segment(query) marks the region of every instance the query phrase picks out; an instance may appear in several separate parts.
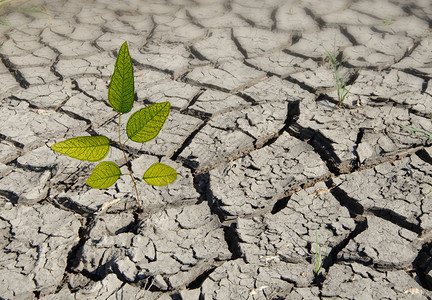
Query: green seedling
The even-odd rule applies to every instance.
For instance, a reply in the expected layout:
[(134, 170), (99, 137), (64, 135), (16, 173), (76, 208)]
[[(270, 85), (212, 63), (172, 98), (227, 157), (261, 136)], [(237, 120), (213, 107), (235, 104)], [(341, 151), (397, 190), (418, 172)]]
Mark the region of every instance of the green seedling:
[(315, 223), (315, 243), (316, 249), (315, 254), (314, 269), (314, 273), (316, 277), (319, 273), (323, 265), (324, 261), (327, 256), (327, 251), (328, 249), (326, 245), (326, 250), (323, 256), (321, 253), (321, 247), (318, 242), (318, 227), (316, 221)]
[[(112, 142), (106, 137), (101, 135), (97, 136), (84, 136), (72, 138), (52, 145), (51, 149), (57, 152), (79, 160), (93, 162), (99, 161), (105, 158), (108, 154), (110, 145), (114, 143), (118, 144), (122, 150), (126, 165), (128, 170), (128, 174), (122, 174), (118, 165), (113, 162), (107, 161), (100, 162), (95, 168), (86, 182), (90, 187), (98, 189), (104, 189), (109, 187), (115, 183), (120, 176), (129, 174), (132, 180), (135, 189), (138, 205), (138, 209), (141, 214), (141, 206), (136, 181), (132, 174), (130, 166), (125, 150), (125, 144), (130, 140), (140, 143), (148, 142), (156, 137), (165, 123), (170, 111), (170, 103), (166, 102), (153, 104), (139, 110), (132, 114), (128, 120), (126, 126), (126, 131), (128, 139), (122, 142), (120, 127), (122, 114), (130, 112), (133, 106), (134, 100), (134, 79), (133, 66), (126, 41), (121, 47), (117, 56), (114, 72), (111, 78), (108, 93), (108, 97), (109, 103), (114, 110), (118, 112), (119, 140)], [(159, 163), (155, 163), (147, 169), (143, 176), (144, 181), (148, 184), (155, 186), (164, 186), (172, 183), (177, 179), (177, 174), (175, 170), (169, 166)]]
[(336, 59), (336, 55), (332, 55), (328, 50), (324, 48), (324, 49), (329, 60), (332, 66), (333, 75), (337, 92), (338, 100), (338, 104), (339, 108), (342, 106), (345, 99), (349, 93), (351, 89), (347, 89), (346, 84), (347, 86), (347, 81), (345, 77), (345, 75), (341, 75), (343, 59), (338, 60)]
[(392, 18), (385, 18), (387, 19), (383, 19), (382, 21), (384, 25), (390, 25), (394, 22)]

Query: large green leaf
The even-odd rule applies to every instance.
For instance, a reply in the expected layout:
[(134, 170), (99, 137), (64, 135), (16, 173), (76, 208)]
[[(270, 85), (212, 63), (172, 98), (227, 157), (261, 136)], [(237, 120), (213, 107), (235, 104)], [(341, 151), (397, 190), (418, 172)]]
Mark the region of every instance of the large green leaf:
[(170, 102), (159, 103), (153, 104), (147, 107), (143, 108), (132, 114), (127, 123), (126, 129), (128, 138), (136, 142), (144, 143), (150, 141), (156, 137), (163, 126), (169, 114), (170, 110)]
[(143, 178), (149, 185), (158, 186), (163, 186), (168, 185), (174, 182), (177, 178), (177, 172), (172, 168), (171, 167), (164, 164), (159, 163), (155, 163), (149, 167), (145, 173), (143, 177)]
[(129, 112), (132, 108), (134, 99), (134, 79), (133, 68), (131, 59), (127, 44), (127, 42), (124, 42), (120, 49), (116, 60), (114, 72), (111, 78), (110, 84), (108, 92), (108, 96), (109, 102), (113, 109), (121, 113), (125, 113)]
[(122, 174), (119, 167), (115, 163), (111, 162), (100, 162), (96, 167), (86, 182), (90, 187), (100, 189), (104, 189), (109, 187), (115, 183)]
[(110, 142), (108, 138), (104, 136), (87, 136), (83, 137), (77, 137), (66, 140), (55, 144), (51, 146), (51, 149), (59, 153), (64, 154), (70, 157), (81, 160), (93, 162), (101, 160), (106, 157), (109, 151), (109, 146)]

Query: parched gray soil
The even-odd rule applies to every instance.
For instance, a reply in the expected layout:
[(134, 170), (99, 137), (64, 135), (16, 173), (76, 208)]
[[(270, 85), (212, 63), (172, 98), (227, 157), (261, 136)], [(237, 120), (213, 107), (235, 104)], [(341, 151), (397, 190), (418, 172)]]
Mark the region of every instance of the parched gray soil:
[[(10, 3), (2, 8), (0, 35), (0, 299), (219, 299), (432, 299), (432, 137), (400, 125), (432, 133), (432, 5), (430, 0), (328, 0), (168, 0), (84, 1), (38, 0)], [(134, 65), (136, 100), (132, 113), (152, 103), (171, 101), (171, 113), (158, 138), (144, 144), (129, 142), (126, 147), (136, 179), (154, 162), (163, 162), (178, 170), (178, 180), (166, 187), (152, 187), (140, 181), (138, 187), (144, 212), (139, 215), (132, 180), (124, 175), (110, 188), (96, 191), (84, 183), (96, 164), (79, 161), (53, 152), (49, 146), (71, 137), (102, 134), (117, 140), (118, 117), (107, 102), (107, 91), (119, 47), (127, 40)], [(350, 93), (339, 108), (334, 76), (326, 50), (343, 62), (341, 70)], [(106, 160), (117, 162), (125, 173), (127, 168), (119, 147), (113, 147)]]

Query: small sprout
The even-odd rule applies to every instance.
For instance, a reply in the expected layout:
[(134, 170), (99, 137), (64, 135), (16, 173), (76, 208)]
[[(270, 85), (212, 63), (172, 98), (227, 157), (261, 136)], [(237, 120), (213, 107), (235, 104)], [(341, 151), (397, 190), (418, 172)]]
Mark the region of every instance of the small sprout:
[(390, 25), (394, 22), (392, 18), (385, 18), (387, 19), (383, 19), (382, 21), (384, 25)]
[(345, 75), (341, 75), (343, 58), (342, 60), (342, 58), (338, 60), (337, 59), (336, 55), (332, 55), (328, 50), (324, 48), (324, 49), (329, 60), (332, 66), (333, 75), (337, 92), (338, 100), (338, 104), (339, 108), (342, 107), (344, 101), (351, 89), (347, 89), (346, 84), (347, 86), (347, 79), (346, 81)]
[(318, 227), (316, 221), (315, 223), (315, 245), (316, 247), (314, 265), (314, 272), (315, 276), (318, 276), (319, 273), (322, 267), (323, 267), (324, 261), (326, 259), (327, 255), (327, 251), (328, 249), (326, 245), (326, 251), (322, 257), (321, 252), (321, 247), (318, 242)]
[[(121, 47), (117, 56), (114, 72), (111, 78), (108, 94), (109, 103), (113, 109), (119, 113), (119, 140), (114, 142), (119, 144), (123, 152), (127, 168), (135, 188), (139, 212), (141, 212), (141, 205), (135, 179), (133, 177), (124, 147), (127, 141), (131, 140), (135, 142), (142, 143), (147, 142), (155, 138), (159, 133), (168, 117), (170, 110), (170, 103), (166, 102), (153, 104), (139, 110), (131, 115), (126, 126), (127, 140), (122, 143), (120, 130), (121, 120), (121, 114), (130, 112), (133, 106), (134, 98), (134, 79), (133, 66), (126, 41)], [(51, 149), (57, 152), (79, 160), (93, 162), (99, 161), (105, 158), (109, 152), (110, 140), (104, 136), (84, 136), (73, 138), (59, 142), (51, 146)], [(122, 174), (118, 165), (113, 162), (103, 161), (97, 165), (86, 182), (90, 187), (98, 189), (104, 189), (109, 187), (115, 183)], [(147, 184), (155, 186), (163, 186), (171, 184), (177, 179), (177, 172), (171, 167), (161, 163), (154, 163), (147, 170), (142, 177)]]

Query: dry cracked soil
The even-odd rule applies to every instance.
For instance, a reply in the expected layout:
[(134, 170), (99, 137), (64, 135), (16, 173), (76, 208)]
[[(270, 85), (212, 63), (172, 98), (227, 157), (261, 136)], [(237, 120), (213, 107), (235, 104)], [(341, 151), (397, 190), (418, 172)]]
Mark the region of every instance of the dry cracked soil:
[[(428, 0), (262, 0), (74, 0), (1, 1), (0, 54), (0, 298), (5, 299), (308, 299), (432, 299), (432, 137), (400, 125), (432, 133), (432, 2)], [(104, 190), (92, 189), (84, 183), (96, 164), (78, 161), (55, 153), (48, 147), (56, 142), (76, 136), (102, 134), (116, 140), (117, 116), (107, 102), (107, 89), (119, 46), (127, 40), (134, 65), (136, 100), (133, 112), (152, 103), (170, 101), (172, 111), (158, 138), (145, 144), (127, 143), (127, 150), (134, 174), (140, 174), (155, 161), (175, 167), (179, 174), (176, 182), (164, 188), (138, 184), (144, 213), (139, 214), (130, 177), (121, 177), (114, 186)], [(333, 69), (326, 51), (342, 62), (340, 71), (350, 92), (339, 109)], [(120, 148), (112, 148), (107, 158), (126, 169)]]

